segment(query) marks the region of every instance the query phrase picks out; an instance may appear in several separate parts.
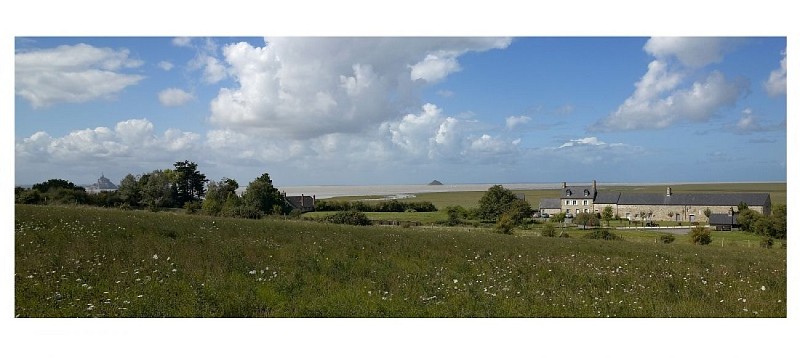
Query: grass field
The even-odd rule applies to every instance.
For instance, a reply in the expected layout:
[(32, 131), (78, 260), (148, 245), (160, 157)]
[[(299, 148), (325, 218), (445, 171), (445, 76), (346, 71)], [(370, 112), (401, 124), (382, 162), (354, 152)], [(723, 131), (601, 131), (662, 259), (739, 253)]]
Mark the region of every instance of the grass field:
[(484, 229), (450, 228), (353, 227), (302, 221), (229, 219), (171, 213), (158, 213), (93, 208), (16, 205), (15, 210), (15, 316), (20, 317), (786, 317), (786, 250), (735, 245), (695, 247), (682, 238), (672, 244), (654, 244), (648, 233), (627, 232), (625, 241), (597, 241), (580, 238), (576, 229), (568, 240), (537, 237), (537, 228), (516, 231), (514, 236), (494, 234)]

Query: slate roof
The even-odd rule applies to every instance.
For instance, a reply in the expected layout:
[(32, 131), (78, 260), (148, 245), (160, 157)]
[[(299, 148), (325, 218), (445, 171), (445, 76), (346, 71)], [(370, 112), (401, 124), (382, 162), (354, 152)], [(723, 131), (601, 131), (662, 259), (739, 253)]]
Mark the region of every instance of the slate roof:
[(621, 192), (605, 192), (599, 191), (594, 201), (595, 204), (617, 204), (619, 200)]
[(561, 200), (559, 199), (541, 199), (539, 204), (539, 208), (542, 209), (560, 209), (561, 207)]
[(596, 193), (592, 186), (570, 186), (561, 189), (560, 198), (563, 199), (593, 199)]
[(738, 214), (734, 214), (733, 217), (723, 213), (724, 214), (711, 214), (709, 218), (709, 225), (738, 225), (737, 220)]
[(315, 208), (315, 199), (311, 196), (286, 196), (285, 198), (288, 203), (294, 208), (303, 211), (313, 211)]

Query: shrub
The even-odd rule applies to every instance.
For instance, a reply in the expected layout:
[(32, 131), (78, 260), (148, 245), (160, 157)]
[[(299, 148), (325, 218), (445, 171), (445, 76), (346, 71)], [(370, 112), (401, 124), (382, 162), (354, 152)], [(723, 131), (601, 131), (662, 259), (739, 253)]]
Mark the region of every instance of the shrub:
[(448, 216), (446, 223), (449, 226), (456, 226), (462, 223), (462, 219), (467, 215), (466, 209), (460, 206), (450, 206), (446, 208), (446, 212)]
[(192, 214), (196, 213), (202, 209), (202, 203), (198, 201), (186, 201), (188, 202), (184, 203), (184, 208), (188, 214)]
[(601, 229), (597, 230), (592, 230), (583, 237), (587, 239), (608, 240), (618, 240), (621, 238), (614, 233), (606, 229)]
[(691, 228), (690, 236), (692, 239), (693, 243), (703, 245), (707, 245), (712, 242), (710, 229), (705, 227), (695, 226)]
[(667, 244), (671, 243), (675, 241), (675, 236), (672, 234), (664, 234), (660, 236), (660, 241), (665, 244)]
[(542, 228), (541, 231), (541, 235), (547, 237), (555, 237), (556, 235), (556, 230), (555, 225), (549, 222), (545, 222), (547, 223), (544, 223)]
[(509, 235), (513, 233), (513, 229), (515, 225), (513, 215), (508, 213), (503, 213), (497, 220), (495, 227), (496, 232)]
[(326, 217), (325, 220), (330, 223), (339, 224), (353, 225), (360, 226), (366, 226), (371, 225), (371, 222), (364, 213), (357, 211), (350, 210), (352, 211), (341, 211), (334, 214)]
[(763, 248), (772, 248), (774, 244), (774, 239), (771, 237), (764, 237), (760, 242), (760, 246)]

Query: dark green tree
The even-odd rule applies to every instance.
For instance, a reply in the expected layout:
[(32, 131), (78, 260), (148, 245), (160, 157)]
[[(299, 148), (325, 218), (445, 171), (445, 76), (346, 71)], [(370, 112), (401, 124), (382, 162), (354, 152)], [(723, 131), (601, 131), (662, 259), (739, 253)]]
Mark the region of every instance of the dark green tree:
[(142, 199), (141, 203), (151, 210), (158, 210), (159, 208), (170, 207), (174, 205), (174, 191), (168, 173), (160, 170), (156, 170), (148, 174), (142, 176), (139, 181), (141, 187)]
[(208, 180), (204, 174), (200, 173), (197, 169), (197, 164), (186, 160), (174, 163), (174, 183), (177, 191), (176, 206), (183, 206), (185, 202), (198, 200), (205, 195), (205, 185)]
[(500, 185), (494, 185), (483, 195), (479, 201), (478, 215), (481, 220), (490, 221), (496, 221), (500, 215), (510, 210), (515, 201), (522, 200), (515, 196), (511, 190), (505, 188)]
[(41, 193), (45, 193), (53, 189), (61, 189), (74, 190), (78, 191), (85, 192), (85, 188), (76, 185), (69, 181), (61, 179), (50, 179), (44, 182), (35, 184), (32, 187), (33, 190), (37, 190)]
[(142, 199), (142, 192), (139, 181), (131, 174), (127, 174), (120, 182), (117, 191), (119, 194), (122, 201), (130, 206), (138, 206)]
[(264, 173), (253, 181), (249, 183), (242, 199), (244, 206), (250, 207), (264, 214), (269, 214), (274, 213), (276, 207), (280, 210), (284, 211), (284, 213), (288, 213), (286, 202), (280, 192), (273, 185), (268, 173)]

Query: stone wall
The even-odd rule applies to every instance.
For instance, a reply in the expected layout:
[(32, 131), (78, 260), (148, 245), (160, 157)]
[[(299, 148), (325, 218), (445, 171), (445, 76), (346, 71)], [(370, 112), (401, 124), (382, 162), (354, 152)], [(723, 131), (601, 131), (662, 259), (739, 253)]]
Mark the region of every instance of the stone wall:
[[(708, 207), (712, 213), (717, 214), (722, 213), (727, 214), (732, 206), (713, 206), (655, 205), (628, 205), (606, 204), (596, 204), (593, 209), (597, 212), (601, 212), (606, 206), (610, 206), (614, 209), (614, 213), (621, 218), (626, 218), (626, 213), (630, 213), (630, 219), (640, 219), (635, 217), (639, 212), (652, 213), (652, 220), (665, 221), (687, 222), (692, 219), (691, 215), (694, 215), (693, 220), (697, 222), (708, 222), (708, 219), (703, 212)], [(763, 214), (764, 212), (764, 206), (752, 206), (748, 208)], [(668, 216), (670, 212), (674, 213), (672, 217)]]

